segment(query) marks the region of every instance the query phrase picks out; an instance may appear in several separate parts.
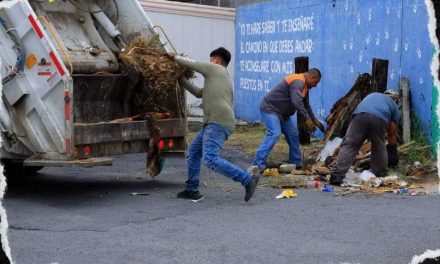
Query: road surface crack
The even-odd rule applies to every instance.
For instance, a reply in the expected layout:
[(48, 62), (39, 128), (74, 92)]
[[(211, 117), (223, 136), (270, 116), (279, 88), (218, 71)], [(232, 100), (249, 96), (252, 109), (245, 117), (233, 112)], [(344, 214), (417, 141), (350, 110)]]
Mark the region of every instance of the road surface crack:
[(109, 231), (97, 230), (91, 229), (87, 230), (81, 229), (76, 229), (58, 230), (53, 230), (47, 229), (33, 228), (21, 227), (19, 226), (9, 225), (9, 229), (16, 230), (34, 231), (49, 232), (61, 233), (66, 232), (93, 232), (104, 233)]

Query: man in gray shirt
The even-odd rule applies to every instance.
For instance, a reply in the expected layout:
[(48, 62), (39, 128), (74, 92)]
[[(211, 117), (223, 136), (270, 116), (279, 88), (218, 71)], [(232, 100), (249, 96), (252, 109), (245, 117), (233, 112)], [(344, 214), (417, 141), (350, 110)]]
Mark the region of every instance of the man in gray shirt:
[[(388, 156), (390, 152), (397, 156), (397, 127), (400, 117), (400, 113), (398, 107), (393, 100), (398, 100), (396, 96), (392, 97), (389, 95), (375, 92), (368, 95), (361, 101), (354, 112), (346, 134), (342, 143), (336, 163), (331, 169), (330, 183), (336, 185), (340, 185), (355, 159), (359, 150), (366, 139), (371, 140), (371, 172), (378, 177), (384, 177), (387, 173), (387, 165), (390, 165)], [(388, 131), (388, 146), (385, 145), (385, 136)]]
[(261, 119), (265, 126), (268, 134), (260, 145), (254, 158), (252, 164), (250, 171), (263, 170), (266, 166), (266, 161), (273, 147), (277, 142), (282, 132), (283, 133), (289, 146), (289, 150), (288, 163), (295, 164), (299, 168), (302, 164), (299, 143), (298, 131), (291, 120), (291, 116), (297, 112), (306, 119), (306, 126), (310, 132), (315, 130), (317, 125), (321, 131), (324, 131), (324, 127), (320, 121), (316, 119), (310, 106), (307, 100), (304, 100), (309, 90), (316, 86), (320, 82), (321, 74), (319, 70), (315, 68), (303, 74), (292, 74), (287, 76), (279, 83), (265, 96), (260, 104), (260, 109)]
[(174, 56), (174, 60), (179, 64), (202, 74), (205, 80), (203, 88), (199, 88), (183, 78), (179, 80), (180, 85), (197, 97), (203, 99), (203, 127), (194, 138), (188, 148), (188, 177), (185, 190), (177, 194), (177, 198), (188, 199), (197, 201), (203, 198), (199, 191), (199, 184), (201, 160), (203, 158), (204, 163), (211, 169), (219, 172), (235, 181), (240, 182), (245, 188), (246, 193), (244, 198), (246, 202), (250, 200), (255, 190), (259, 180), (260, 175), (253, 175), (245, 170), (238, 168), (233, 164), (223, 159), (220, 155), (224, 143), (232, 132), (235, 126), (235, 118), (233, 108), (233, 88), (232, 81), (226, 69), (231, 59), (230, 53), (225, 48), (221, 47), (211, 52), (210, 57), (210, 62), (196, 62), (180, 56)]

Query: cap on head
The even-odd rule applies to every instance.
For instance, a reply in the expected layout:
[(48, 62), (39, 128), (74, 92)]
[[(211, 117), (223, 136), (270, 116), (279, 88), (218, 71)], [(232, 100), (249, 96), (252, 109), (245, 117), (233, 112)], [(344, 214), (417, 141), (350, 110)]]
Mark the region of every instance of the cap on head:
[(210, 57), (212, 57), (217, 56), (221, 58), (225, 64), (226, 67), (229, 63), (231, 59), (231, 54), (228, 50), (223, 47), (220, 47), (214, 50), (210, 53)]
[(387, 90), (383, 93), (385, 94), (391, 97), (391, 98), (394, 102), (398, 102), (399, 98), (399, 92), (394, 90), (389, 90), (391, 89)]

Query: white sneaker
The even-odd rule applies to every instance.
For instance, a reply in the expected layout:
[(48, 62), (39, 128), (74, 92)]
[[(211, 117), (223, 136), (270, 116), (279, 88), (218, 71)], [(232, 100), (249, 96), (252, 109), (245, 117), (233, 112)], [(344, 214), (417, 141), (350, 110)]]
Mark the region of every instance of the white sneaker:
[(258, 166), (254, 165), (250, 166), (247, 170), (248, 173), (249, 171), (249, 173), (254, 175), (259, 174), (260, 170)]

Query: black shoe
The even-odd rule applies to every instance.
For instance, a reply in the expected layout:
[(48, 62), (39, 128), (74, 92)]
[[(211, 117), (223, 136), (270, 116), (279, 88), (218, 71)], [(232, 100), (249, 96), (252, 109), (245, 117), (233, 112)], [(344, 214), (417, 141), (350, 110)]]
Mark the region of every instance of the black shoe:
[(331, 185), (340, 186), (343, 182), (343, 178), (337, 177), (335, 177), (332, 175), (331, 174), (329, 182)]
[(246, 191), (244, 200), (247, 202), (250, 200), (254, 193), (259, 181), (260, 177), (259, 175), (252, 175), (251, 181), (245, 186), (245, 189)]
[(195, 202), (201, 201), (203, 199), (203, 195), (198, 191), (197, 191), (186, 190), (182, 191), (177, 194), (177, 198), (183, 199), (187, 199), (191, 200)]

